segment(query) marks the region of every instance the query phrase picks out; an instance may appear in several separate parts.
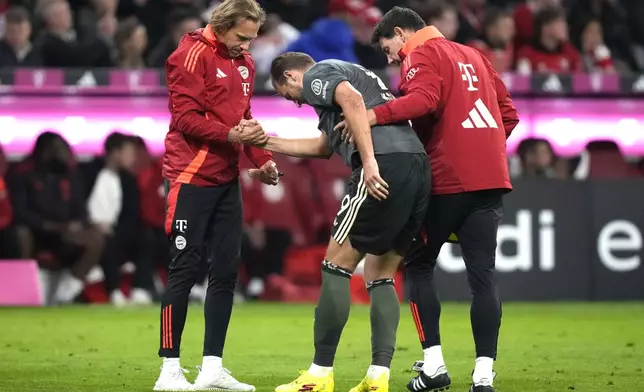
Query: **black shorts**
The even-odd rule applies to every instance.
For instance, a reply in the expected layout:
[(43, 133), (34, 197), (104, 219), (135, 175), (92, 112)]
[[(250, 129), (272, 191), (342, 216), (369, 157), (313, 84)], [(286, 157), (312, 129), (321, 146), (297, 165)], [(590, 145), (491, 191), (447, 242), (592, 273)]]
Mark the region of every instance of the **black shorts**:
[(363, 169), (359, 168), (353, 171), (349, 181), (347, 193), (343, 199), (332, 229), (332, 238), (340, 244), (349, 239), (353, 248), (362, 253), (381, 255), (393, 250), (402, 255), (405, 254), (421, 227), (424, 220), (429, 199), (431, 175), (426, 154), (397, 153), (376, 156), (379, 168), (380, 175), (389, 186), (387, 200), (379, 201), (368, 195), (367, 188), (363, 180)]

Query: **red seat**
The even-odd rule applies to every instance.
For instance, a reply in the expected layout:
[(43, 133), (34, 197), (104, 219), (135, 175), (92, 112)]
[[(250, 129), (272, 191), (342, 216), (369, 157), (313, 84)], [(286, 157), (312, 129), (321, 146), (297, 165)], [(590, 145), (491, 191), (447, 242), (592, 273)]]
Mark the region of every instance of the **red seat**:
[(319, 286), (321, 283), (321, 264), (325, 257), (326, 253), (326, 246), (311, 246), (307, 247), (289, 248), (286, 253), (283, 268), (284, 277), (290, 282), (295, 284)]
[(345, 194), (346, 183), (351, 173), (351, 171), (339, 156), (335, 155), (327, 161), (323, 160), (310, 160), (311, 171), (322, 207), (325, 225), (330, 228), (340, 207), (341, 201)]
[(636, 177), (640, 175), (637, 169), (627, 163), (617, 145), (613, 142), (607, 142), (600, 141), (589, 143), (587, 147), (590, 161), (589, 178), (619, 178)]

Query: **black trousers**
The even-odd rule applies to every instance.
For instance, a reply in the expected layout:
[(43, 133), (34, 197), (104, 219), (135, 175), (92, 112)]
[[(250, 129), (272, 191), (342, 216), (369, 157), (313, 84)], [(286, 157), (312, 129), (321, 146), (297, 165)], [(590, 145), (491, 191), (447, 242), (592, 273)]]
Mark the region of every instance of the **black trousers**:
[(121, 287), (121, 273), (120, 268), (127, 260), (131, 260), (135, 265), (135, 271), (132, 281), (132, 288), (140, 288), (148, 291), (153, 292), (154, 288), (153, 278), (154, 272), (154, 260), (146, 256), (145, 251), (141, 245), (147, 243), (146, 232), (142, 230), (132, 230), (117, 227), (112, 235), (106, 236), (106, 244), (101, 257), (101, 264), (104, 274), (105, 287), (108, 294)]
[(0, 230), (0, 259), (19, 259), (21, 256), (21, 249), (18, 236), (17, 231), (14, 227), (10, 226)]
[(446, 195), (432, 195), (425, 223), (427, 245), (421, 240), (416, 241), (405, 259), (405, 267), (409, 288), (410, 304), (423, 348), (440, 345), (439, 323), (441, 308), (434, 282), (434, 271), (439, 253), (443, 245), (453, 233), (457, 236), (466, 266), (468, 282), (471, 290), (472, 300), (470, 315), (477, 356), (496, 358), (497, 344), (501, 318), (501, 305), (496, 288), (495, 273), (495, 259), (498, 227), (502, 216), (504, 190), (497, 189)]
[(239, 261), (243, 224), (243, 216), (240, 186), (237, 180), (230, 183), (214, 187), (201, 187), (173, 182), (166, 182), (167, 207), (166, 218), (166, 231), (170, 240), (170, 261), (167, 286), (162, 299), (159, 357), (179, 357), (181, 338), (186, 318), (189, 294), (199, 275), (200, 267), (205, 259), (208, 263), (208, 286), (204, 310), (205, 316), (205, 335), (203, 356), (222, 356), (226, 334), (231, 314)]

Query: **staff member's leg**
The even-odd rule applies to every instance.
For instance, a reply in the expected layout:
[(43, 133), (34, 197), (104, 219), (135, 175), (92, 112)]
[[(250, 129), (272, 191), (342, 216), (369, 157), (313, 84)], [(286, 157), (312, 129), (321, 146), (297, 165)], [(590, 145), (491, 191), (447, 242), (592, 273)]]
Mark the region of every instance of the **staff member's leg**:
[(239, 382), (221, 366), (225, 341), (233, 306), (234, 293), (239, 265), (243, 225), (243, 215), (240, 183), (236, 181), (220, 187), (222, 192), (210, 224), (208, 250), (209, 267), (208, 284), (204, 308), (205, 324), (205, 332), (202, 369), (194, 385), (195, 390), (208, 390), (215, 389), (237, 391), (255, 391), (254, 386)]
[(497, 233), (499, 224), (502, 217), (503, 199), (503, 190), (488, 190), (472, 193), (478, 199), (476, 204), (460, 229), (457, 233), (459, 238), (466, 267), (468, 280), (472, 295), (472, 301), (470, 315), (476, 350), (476, 363), (473, 375), (473, 390), (477, 392), (485, 392), (492, 391), (493, 371), (493, 363), (496, 358), (498, 337), (501, 321), (501, 304), (496, 287), (495, 270), (495, 258), (497, 243)]
[(220, 187), (202, 187), (174, 182), (166, 182), (167, 208), (165, 229), (170, 241), (170, 260), (167, 283), (162, 299), (161, 308), (161, 327), (159, 356), (165, 359), (161, 373), (154, 390), (189, 390), (193, 386), (185, 380), (179, 362), (181, 338), (185, 324), (190, 290), (195, 283), (204, 252), (205, 241), (210, 238), (207, 234), (208, 225), (219, 199), (221, 192)]
[(411, 312), (417, 329), (424, 355), (423, 363), (419, 364), (422, 369), (418, 376), (412, 379), (407, 386), (410, 391), (432, 391), (449, 386), (451, 381), (443, 358), (439, 326), (440, 322), (441, 306), (435, 285), (434, 276), (438, 256), (443, 245), (464, 220), (467, 210), (466, 200), (461, 193), (451, 195), (432, 195), (430, 200), (425, 222), (426, 247), (421, 238), (414, 242), (413, 247), (405, 259), (405, 269), (408, 286)]

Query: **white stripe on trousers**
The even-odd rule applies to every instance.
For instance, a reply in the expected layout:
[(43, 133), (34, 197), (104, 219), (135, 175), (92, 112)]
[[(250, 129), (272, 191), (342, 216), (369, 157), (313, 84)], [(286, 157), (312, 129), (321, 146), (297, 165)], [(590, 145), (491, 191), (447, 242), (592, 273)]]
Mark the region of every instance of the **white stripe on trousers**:
[(346, 214), (338, 229), (333, 237), (333, 238), (337, 243), (342, 244), (346, 239), (357, 217), (359, 209), (362, 204), (366, 199), (368, 195), (366, 184), (364, 182), (364, 170), (361, 169), (360, 178), (357, 186), (356, 195), (353, 196), (349, 203), (350, 205)]

